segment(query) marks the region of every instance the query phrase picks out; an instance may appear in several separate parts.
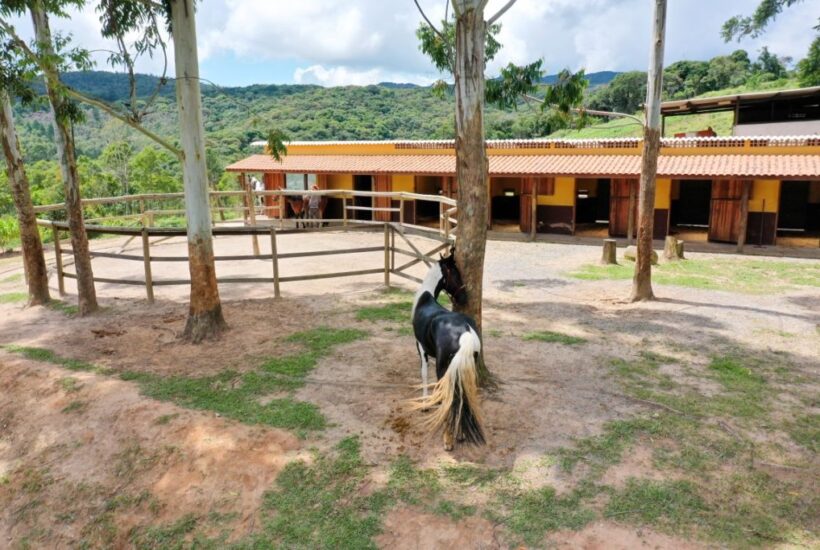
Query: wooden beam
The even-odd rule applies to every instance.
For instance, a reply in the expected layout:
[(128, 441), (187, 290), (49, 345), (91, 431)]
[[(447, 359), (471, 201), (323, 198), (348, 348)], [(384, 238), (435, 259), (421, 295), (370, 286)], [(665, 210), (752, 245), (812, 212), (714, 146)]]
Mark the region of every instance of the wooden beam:
[(743, 180), (741, 194), (740, 203), (738, 235), (737, 250), (738, 253), (742, 253), (745, 243), (747, 230), (749, 207), (749, 201), (751, 184), (751, 180)]

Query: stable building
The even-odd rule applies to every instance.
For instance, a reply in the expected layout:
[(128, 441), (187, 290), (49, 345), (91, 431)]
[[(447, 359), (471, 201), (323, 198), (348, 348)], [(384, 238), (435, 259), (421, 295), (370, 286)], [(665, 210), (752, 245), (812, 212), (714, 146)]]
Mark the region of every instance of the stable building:
[[(820, 136), (804, 136), (663, 138), (659, 160), (655, 209), (655, 239), (672, 233), (686, 239), (733, 243), (738, 241), (741, 211), (749, 211), (745, 226), (747, 244), (820, 246)], [(490, 228), (500, 231), (551, 233), (596, 237), (626, 236), (630, 196), (636, 197), (640, 168), (641, 140), (636, 138), (616, 139), (487, 140), (489, 163)], [(295, 142), (288, 145), (288, 154), (279, 162), (266, 154), (253, 155), (226, 167), (237, 174), (261, 174), (266, 189), (308, 189), (315, 183), (321, 189), (408, 192), (456, 197), (454, 140), (419, 141)], [(403, 205), (405, 223), (438, 224), (439, 214), (435, 204), (408, 200)], [(398, 207), (399, 202), (385, 197), (356, 197), (359, 206)], [(357, 210), (356, 215), (383, 221), (397, 216), (396, 212)], [(329, 199), (325, 218), (341, 218), (341, 200)], [(268, 198), (268, 207), (275, 208), (273, 196)]]

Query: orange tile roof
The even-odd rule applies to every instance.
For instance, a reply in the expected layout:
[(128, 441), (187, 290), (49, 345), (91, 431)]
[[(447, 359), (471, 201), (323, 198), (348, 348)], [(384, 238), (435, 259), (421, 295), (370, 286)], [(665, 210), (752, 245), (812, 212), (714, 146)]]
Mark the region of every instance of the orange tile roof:
[[(392, 155), (291, 155), (278, 162), (268, 155), (253, 155), (228, 166), (227, 170), (235, 172), (276, 172), (309, 173), (455, 175), (455, 157), (450, 155)], [(659, 157), (658, 175), (669, 177), (739, 177), (820, 178), (820, 155), (788, 155), (734, 154), (730, 155), (669, 155)], [(530, 175), (604, 176), (637, 176), (640, 172), (640, 155), (528, 155), (524, 156), (489, 156), (489, 170), (491, 175), (525, 176)]]

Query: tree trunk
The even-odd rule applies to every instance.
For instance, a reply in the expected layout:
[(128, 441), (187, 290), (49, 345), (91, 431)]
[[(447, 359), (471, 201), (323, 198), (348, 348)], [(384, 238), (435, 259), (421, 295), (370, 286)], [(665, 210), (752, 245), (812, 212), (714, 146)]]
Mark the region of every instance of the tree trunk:
[(474, 318), (480, 329), (482, 311), (483, 275), (488, 213), (488, 161), (485, 148), (483, 120), (485, 85), (484, 77), (485, 63), (485, 24), (482, 1), (462, 1), (456, 22), (455, 94), (456, 98), (456, 176), (458, 180), (458, 207), (457, 211), (458, 235), (456, 258), (467, 290), (468, 300), (459, 310)]
[(42, 0), (35, 0), (31, 5), (31, 14), (36, 38), (43, 60), (46, 89), (54, 118), (55, 135), (65, 194), (65, 204), (75, 265), (75, 269), (78, 294), (78, 310), (81, 315), (86, 315), (98, 309), (87, 236), (84, 225), (80, 188), (73, 138), (66, 114), (67, 99), (59, 92), (61, 86), (48, 19)]
[(660, 118), (660, 97), (662, 88), (664, 43), (666, 18), (666, 0), (655, 0), (653, 39), (647, 89), (647, 99), (645, 109), (646, 122), (644, 133), (639, 198), (639, 218), (636, 262), (630, 301), (654, 300), (654, 296), (651, 284), (651, 270), (653, 235), (654, 208), (658, 157), (660, 150), (661, 123)]
[(216, 278), (208, 194), (208, 186), (202, 113), (193, 0), (171, 0), (172, 33), (174, 44), (177, 101), (183, 154), (182, 162), (191, 285), (189, 314), (183, 336), (194, 343), (217, 336), (226, 328), (222, 313)]
[(26, 280), (28, 288), (28, 306), (46, 304), (50, 299), (48, 284), (48, 277), (42, 245), (31, 198), (29, 185), (15, 129), (10, 98), (4, 90), (0, 91), (0, 139), (6, 160), (9, 182), (17, 212)]

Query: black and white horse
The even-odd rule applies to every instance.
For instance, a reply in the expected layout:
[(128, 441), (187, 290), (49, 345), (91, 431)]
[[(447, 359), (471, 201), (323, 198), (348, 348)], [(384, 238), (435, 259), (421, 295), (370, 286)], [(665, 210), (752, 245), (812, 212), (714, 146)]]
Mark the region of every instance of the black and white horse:
[[(414, 408), (434, 411), (425, 423), (432, 432), (443, 428), (445, 450), (452, 450), (455, 441), (464, 441), (475, 444), (485, 444), (485, 435), (478, 400), (477, 362), (481, 349), (481, 340), (474, 320), (466, 315), (447, 310), (436, 301), (442, 289), (449, 295), (454, 303), (461, 305), (466, 301), (466, 292), (452, 254), (433, 264), (415, 296), (412, 316), (417, 348), (421, 361), (421, 372), (423, 387), (423, 397), (417, 400)], [(428, 360), (429, 356), (435, 357), (437, 382), (428, 394)]]

